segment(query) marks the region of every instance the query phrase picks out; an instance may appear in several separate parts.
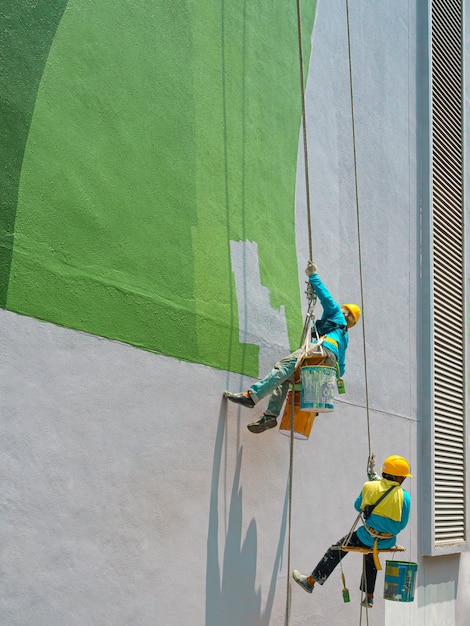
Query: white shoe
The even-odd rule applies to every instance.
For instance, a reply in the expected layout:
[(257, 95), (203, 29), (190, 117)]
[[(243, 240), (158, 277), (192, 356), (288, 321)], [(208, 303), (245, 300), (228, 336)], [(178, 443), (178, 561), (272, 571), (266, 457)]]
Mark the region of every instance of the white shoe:
[(307, 576), (303, 574), (299, 571), (295, 569), (294, 569), (292, 573), (292, 575), (294, 579), (306, 592), (311, 593), (312, 593), (314, 586), (315, 585), (310, 585), (307, 580)]

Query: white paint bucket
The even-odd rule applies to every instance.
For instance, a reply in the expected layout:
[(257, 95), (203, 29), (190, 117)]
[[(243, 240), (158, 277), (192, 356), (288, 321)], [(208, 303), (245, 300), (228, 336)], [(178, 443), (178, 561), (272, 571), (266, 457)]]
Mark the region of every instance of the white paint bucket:
[(302, 384), (300, 403), (300, 410), (310, 412), (330, 412), (334, 410), (334, 397), (336, 382), (336, 372), (335, 368), (326, 366), (305, 366), (301, 368), (301, 386)]

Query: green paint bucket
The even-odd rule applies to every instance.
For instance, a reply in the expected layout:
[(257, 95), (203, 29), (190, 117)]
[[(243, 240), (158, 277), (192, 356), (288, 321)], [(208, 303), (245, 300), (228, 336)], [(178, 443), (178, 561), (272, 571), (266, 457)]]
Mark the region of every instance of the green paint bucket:
[(414, 593), (416, 581), (416, 574), (418, 567), (418, 563), (399, 561), (386, 561), (386, 565), (384, 587), (384, 599), (393, 601), (404, 602), (412, 602), (414, 599)]

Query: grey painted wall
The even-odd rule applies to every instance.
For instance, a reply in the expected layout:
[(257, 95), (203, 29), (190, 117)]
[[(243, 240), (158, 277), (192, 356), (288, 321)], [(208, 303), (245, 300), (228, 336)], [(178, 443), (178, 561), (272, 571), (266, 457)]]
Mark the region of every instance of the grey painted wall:
[[(2, 415), (0, 474), (2, 483), (0, 623), (12, 626), (153, 625), (284, 625), (289, 575), (288, 550), (289, 440), (274, 430), (255, 437), (244, 426), (263, 411), (265, 403), (250, 411), (224, 403), (222, 390), (247, 388), (250, 379), (154, 355), (120, 344), (0, 311), (0, 408)], [(470, 562), (467, 554), (421, 559), (419, 551), (419, 491), (421, 487), (418, 417), (416, 334), (418, 257), (417, 172), (420, 155), (416, 148), (416, 3), (409, 0), (364, 0), (350, 5), (362, 270), (361, 288), (353, 161), (345, 5), (341, 0), (320, 0), (313, 42), (314, 60), (308, 84), (308, 123), (315, 256), (322, 276), (338, 301), (364, 301), (365, 345), (362, 327), (351, 332), (346, 379), (347, 394), (338, 399), (335, 412), (317, 417), (309, 442), (295, 442), (292, 501), (291, 567), (309, 571), (331, 543), (347, 532), (356, 518), (352, 504), (366, 476), (369, 421), (372, 449), (379, 461), (396, 452), (411, 459), (415, 478), (406, 482), (414, 503), (411, 522), (398, 541), (407, 548), (406, 560), (420, 561), (417, 597), (413, 604), (390, 603), (379, 598), (384, 575), (379, 573), (376, 604), (369, 615), (370, 624), (464, 624), (469, 611)], [(293, 587), (290, 623), (336, 626), (358, 622), (361, 558), (351, 554), (343, 564), (352, 603), (342, 604), (340, 570), (310, 596)], [(308, 257), (301, 159), (299, 155), (298, 210), (299, 281)], [(260, 309), (254, 326), (271, 333)], [(365, 364), (369, 395), (365, 394)]]

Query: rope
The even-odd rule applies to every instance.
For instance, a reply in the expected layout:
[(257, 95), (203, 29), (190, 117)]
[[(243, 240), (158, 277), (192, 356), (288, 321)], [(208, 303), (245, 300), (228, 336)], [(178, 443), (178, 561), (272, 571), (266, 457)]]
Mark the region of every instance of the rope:
[(303, 52), (301, 22), (301, 17), (300, 0), (297, 0), (297, 16), (298, 38), (299, 60), (300, 82), (302, 113), (303, 148), (304, 156), (305, 182), (306, 188), (307, 226), (309, 242), (309, 260), (313, 260), (312, 230), (311, 225), (310, 187), (309, 179), (308, 158), (307, 133), (306, 113), (305, 100), (305, 88), (304, 75)]
[(295, 405), (295, 380), (291, 390), (291, 405), (290, 428), (290, 450), (289, 473), (289, 486), (288, 509), (288, 533), (287, 578), (286, 603), (285, 616), (285, 626), (289, 626), (291, 603), (291, 586), (290, 582), (291, 560), (291, 531), (292, 509), (293, 472), (294, 448), (294, 427)]
[(314, 309), (317, 299), (317, 295), (312, 286), (310, 282), (307, 283), (307, 288), (305, 293), (307, 298), (308, 304), (308, 308), (305, 320), (299, 347), (302, 347), (304, 343), (311, 328), (311, 322), (314, 316)]
[[(286, 604), (285, 611), (285, 626), (289, 626), (291, 603), (291, 586), (290, 582), (291, 560), (291, 529), (292, 507), (293, 475), (294, 453), (295, 397), (296, 392), (295, 387), (295, 373), (292, 378), (291, 390), (291, 398), (292, 402), (291, 406), (290, 427), (290, 448), (289, 469), (288, 492), (288, 523), (287, 574)], [(303, 330), (299, 347), (303, 347), (308, 338), (311, 328), (311, 323), (314, 316), (314, 309), (317, 298), (316, 294), (309, 283), (306, 293), (308, 302), (308, 309), (304, 324)]]
[[(360, 586), (365, 588), (361, 592), (360, 618), (359, 622), (359, 626), (363, 625), (362, 624), (362, 620), (363, 608), (365, 608), (366, 618), (366, 622), (367, 626), (368, 626), (369, 622), (368, 615), (368, 609), (367, 596), (368, 592), (366, 572), (366, 555), (363, 555), (363, 559), (362, 578), (363, 585)], [(365, 607), (361, 606), (364, 599), (366, 600)]]
[[(366, 336), (364, 306), (364, 298), (361, 235), (358, 182), (356, 141), (355, 118), (352, 64), (351, 43), (349, 8), (349, 0), (345, 0), (347, 31), (349, 78), (351, 113), (354, 174), (355, 198), (358, 247), (361, 302), (363, 335), (363, 348), (364, 368), (367, 424), (368, 448), (368, 464), (372, 455), (371, 444), (370, 411), (369, 404), (368, 374), (367, 365)], [(366, 566), (366, 554), (363, 557), (363, 574), (362, 572), (364, 590), (361, 594), (360, 619), (358, 624), (362, 625), (362, 617), (363, 611), (362, 600), (366, 599), (365, 606), (366, 620), (367, 626), (369, 623), (368, 616)], [(353, 531), (361, 516), (360, 512), (354, 523), (347, 540), (346, 545), (349, 541)]]
[(364, 367), (367, 421), (368, 445), (369, 458), (371, 455), (371, 436), (370, 421), (369, 398), (368, 382), (365, 323), (364, 308), (364, 295), (363, 282), (362, 257), (360, 219), (358, 185), (357, 160), (354, 104), (351, 49), (349, 8), (349, 0), (345, 0), (346, 8), (347, 35), (348, 47), (349, 75), (351, 111), (354, 172), (355, 196), (358, 246), (360, 283), (363, 336), (363, 349)]
[(348, 535), (347, 535), (346, 539), (343, 543), (344, 546), (347, 546), (356, 527), (362, 514), (360, 511), (354, 522), (350, 530)]

